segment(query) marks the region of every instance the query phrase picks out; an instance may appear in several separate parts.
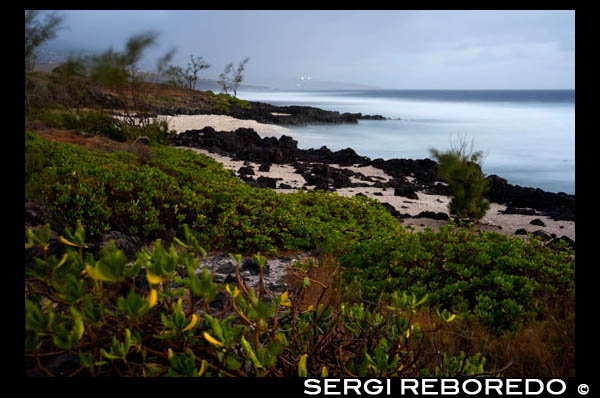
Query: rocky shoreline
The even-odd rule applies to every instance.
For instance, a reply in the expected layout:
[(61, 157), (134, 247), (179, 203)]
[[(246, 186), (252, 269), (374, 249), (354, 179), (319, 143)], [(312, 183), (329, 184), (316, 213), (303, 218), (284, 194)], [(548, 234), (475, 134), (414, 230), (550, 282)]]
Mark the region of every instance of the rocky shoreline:
[[(322, 190), (333, 191), (342, 188), (371, 186), (393, 190), (395, 195), (417, 200), (417, 190), (433, 195), (448, 195), (447, 187), (437, 176), (437, 163), (429, 159), (373, 159), (358, 155), (351, 147), (334, 152), (325, 146), (318, 149), (298, 149), (296, 140), (286, 135), (261, 138), (257, 132), (248, 128), (240, 128), (231, 132), (216, 131), (211, 126), (198, 130), (191, 130), (179, 133), (172, 145), (202, 149), (237, 160), (259, 163), (261, 171), (268, 171), (272, 164), (289, 165), (310, 185)], [(514, 214), (546, 216), (556, 221), (575, 221), (575, 195), (548, 192), (538, 189), (509, 184), (506, 180), (496, 175), (486, 177), (491, 187), (486, 196), (490, 202), (506, 205), (505, 214)], [(254, 186), (269, 188), (276, 188), (276, 181), (264, 176), (257, 178), (252, 177), (254, 170), (247, 166), (237, 171), (241, 179)], [(341, 167), (350, 167), (362, 168), (370, 166), (381, 170), (391, 177), (386, 181), (365, 175), (359, 171)]]
[(295, 126), (311, 124), (338, 124), (345, 123), (356, 124), (360, 120), (386, 120), (386, 118), (380, 115), (364, 115), (361, 113), (342, 113), (335, 111), (330, 111), (308, 106), (279, 106), (258, 102), (249, 102), (249, 106), (243, 106), (235, 104), (231, 104), (228, 110), (217, 111), (213, 108), (199, 107), (160, 107), (155, 110), (157, 115), (167, 115), (171, 116), (182, 115), (219, 114), (225, 115), (244, 120), (253, 120), (260, 123), (287, 126)]

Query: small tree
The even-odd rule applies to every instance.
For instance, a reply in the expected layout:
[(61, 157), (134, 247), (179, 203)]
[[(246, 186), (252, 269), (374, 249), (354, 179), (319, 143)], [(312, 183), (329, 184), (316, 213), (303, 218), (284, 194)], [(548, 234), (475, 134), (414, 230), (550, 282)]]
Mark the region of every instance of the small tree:
[[(90, 77), (92, 81), (116, 91), (122, 100), (128, 123), (132, 125), (147, 125), (149, 121), (139, 112), (144, 112), (147, 107), (146, 99), (148, 86), (145, 82), (138, 65), (146, 49), (156, 44), (157, 33), (146, 32), (129, 37), (124, 51), (116, 52), (110, 49), (99, 55), (91, 58), (90, 63)], [(159, 60), (159, 64), (164, 63), (164, 57)], [(137, 123), (134, 116), (138, 117)]]
[(243, 71), (244, 73), (246, 63), (249, 61), (249, 57), (247, 57), (242, 61), (240, 62), (237, 69), (234, 73), (232, 79), (232, 88), (234, 95), (234, 97), (237, 97), (237, 91), (239, 87), (239, 86), (243, 80)]
[(55, 37), (64, 18), (54, 13), (47, 13), (43, 21), (40, 20), (44, 11), (36, 10), (25, 10), (25, 94), (25, 109), (27, 113), (31, 109), (30, 99), (31, 93), (35, 87), (29, 75), (33, 72), (37, 59), (37, 51), (41, 45)]
[(188, 89), (194, 90), (198, 79), (198, 72), (202, 70), (210, 67), (211, 65), (205, 62), (202, 57), (195, 58), (193, 55), (190, 55), (190, 60), (187, 67), (186, 72), (185, 78), (188, 84)]
[(53, 69), (50, 78), (52, 82), (52, 90), (57, 100), (64, 103), (68, 106), (74, 106), (79, 109), (80, 102), (84, 94), (86, 85), (85, 82), (85, 64), (83, 59), (78, 57), (70, 56), (64, 63)]
[(447, 182), (452, 197), (449, 207), (450, 214), (455, 216), (460, 219), (477, 220), (482, 218), (490, 207), (489, 203), (483, 196), (489, 187), (485, 179), (481, 168), (483, 152), (479, 151), (473, 152), (473, 140), (469, 146), (465, 136), (458, 138), (458, 142), (453, 142), (449, 151), (443, 153), (431, 148), (431, 152), (438, 162), (438, 174), (443, 180)]
[(221, 86), (222, 90), (226, 94), (228, 94), (228, 91), (231, 87), (231, 80), (229, 76), (233, 69), (233, 65), (234, 64), (231, 63), (227, 64), (223, 72), (219, 75), (219, 79), (218, 82)]
[(64, 18), (54, 13), (47, 13), (43, 21), (40, 21), (40, 17), (44, 11), (36, 10), (25, 10), (25, 70), (29, 72), (33, 71), (37, 57), (37, 49), (44, 43), (56, 37), (59, 28)]
[(164, 73), (165, 77), (168, 79), (167, 82), (169, 84), (176, 87), (184, 87), (185, 83), (184, 70), (179, 66), (175, 66), (171, 65)]

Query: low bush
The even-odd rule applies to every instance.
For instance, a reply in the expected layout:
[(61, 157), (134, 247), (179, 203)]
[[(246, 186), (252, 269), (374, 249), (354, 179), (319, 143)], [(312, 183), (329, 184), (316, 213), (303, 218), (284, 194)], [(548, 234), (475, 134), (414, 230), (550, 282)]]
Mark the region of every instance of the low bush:
[[(342, 303), (338, 306), (318, 304), (313, 308), (299, 310), (297, 300), (300, 291), (271, 294), (262, 289), (262, 272), (258, 290), (248, 288), (240, 277), (236, 284), (216, 285), (207, 270), (196, 270), (197, 256), (205, 252), (187, 228), (183, 240), (167, 248), (159, 241), (137, 253), (135, 262), (129, 265), (126, 256), (110, 242), (96, 257), (85, 250), (88, 246), (83, 226), (79, 223), (77, 229), (59, 238), (66, 248), (61, 254), (48, 256), (46, 252), (51, 233), (48, 226), (28, 231), (25, 248), (39, 246), (44, 254), (27, 273), (25, 292), (25, 373), (43, 372), (47, 375), (126, 376), (329, 376), (378, 377), (435, 375), (442, 376), (494, 375), (484, 370), (485, 360), (481, 355), (455, 357), (423, 354), (423, 331), (413, 317), (426, 301), (413, 295), (395, 293), (387, 297), (386, 305), (370, 310), (359, 304)], [(49, 360), (67, 351), (70, 359), (58, 369), (49, 366)], [(453, 315), (445, 311), (436, 319), (439, 326), (452, 321)], [(242, 256), (231, 255), (238, 276)], [(255, 255), (261, 270), (265, 263), (265, 257)]]
[(170, 130), (167, 122), (163, 120), (151, 120), (143, 126), (133, 126), (115, 118), (109, 113), (102, 110), (88, 110), (75, 112), (57, 109), (45, 109), (31, 115), (32, 119), (41, 121), (46, 127), (74, 130), (94, 135), (102, 135), (116, 141), (123, 142), (130, 141), (140, 136), (145, 136), (149, 138), (152, 144), (169, 144), (175, 136), (174, 132)]
[(344, 253), (340, 253), (339, 262), (349, 271), (345, 273), (348, 289), (362, 292), (364, 299), (376, 301), (382, 292), (405, 291), (421, 295), (428, 293), (428, 303), (433, 306), (440, 305), (460, 314), (472, 314), (492, 331), (514, 330), (528, 320), (540, 317), (543, 310), (560, 312), (561, 305), (574, 296), (575, 254), (564, 245), (557, 249), (546, 247), (534, 239), (528, 242), (502, 234), (487, 232), (477, 233), (465, 228), (457, 228), (451, 224), (436, 231), (426, 228), (423, 233), (405, 234), (382, 232), (372, 239), (353, 241)]
[(449, 207), (450, 214), (456, 216), (460, 219), (475, 220), (481, 219), (490, 207), (489, 202), (483, 197), (488, 189), (488, 184), (482, 172), (481, 165), (482, 152), (474, 152), (471, 145), (471, 150), (467, 146), (465, 137), (464, 137), (448, 151), (443, 153), (433, 149), (431, 150), (432, 154), (438, 161), (438, 174), (442, 179), (448, 183), (448, 187), (452, 198)]

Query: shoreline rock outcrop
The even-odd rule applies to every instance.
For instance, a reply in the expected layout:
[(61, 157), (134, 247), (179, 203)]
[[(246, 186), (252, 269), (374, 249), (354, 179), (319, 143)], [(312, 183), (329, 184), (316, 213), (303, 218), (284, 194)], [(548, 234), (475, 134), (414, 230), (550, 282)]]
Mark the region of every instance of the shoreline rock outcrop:
[[(441, 183), (437, 173), (437, 162), (430, 159), (373, 159), (359, 155), (351, 148), (333, 151), (325, 146), (318, 149), (298, 149), (296, 140), (288, 136), (262, 138), (252, 128), (240, 128), (232, 132), (219, 132), (210, 126), (199, 130), (190, 130), (180, 133), (174, 140), (173, 145), (204, 149), (220, 155), (262, 164), (266, 167), (271, 164), (290, 164), (303, 176), (309, 185), (315, 185), (318, 189), (333, 190), (345, 187), (364, 187), (364, 183), (351, 181), (351, 177), (365, 181), (369, 180), (359, 172), (338, 168), (331, 165), (363, 167), (370, 166), (380, 169), (393, 178), (386, 182), (375, 182), (375, 186), (394, 189), (396, 195), (414, 199), (416, 195), (415, 191), (422, 191), (431, 194), (448, 196), (448, 186)], [(507, 205), (506, 214), (546, 215), (557, 221), (575, 221), (575, 195), (547, 192), (537, 188), (532, 188), (509, 184), (506, 180), (496, 175), (486, 177), (490, 187), (485, 196), (491, 202)], [(260, 186), (274, 187), (273, 181), (257, 181), (246, 175), (247, 182)]]

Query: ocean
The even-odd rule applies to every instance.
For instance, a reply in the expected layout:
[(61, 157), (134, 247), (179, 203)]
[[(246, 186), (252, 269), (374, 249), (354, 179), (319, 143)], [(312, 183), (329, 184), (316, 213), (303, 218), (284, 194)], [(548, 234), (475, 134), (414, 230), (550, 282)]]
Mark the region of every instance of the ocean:
[(247, 100), (264, 102), (279, 106), (292, 105), (312, 106), (333, 111), (381, 115), (392, 120), (361, 120), (357, 125), (313, 125), (293, 128), (299, 147), (305, 149), (326, 146), (333, 151), (350, 147), (360, 155), (376, 158), (431, 158), (430, 149), (446, 150), (462, 135), (474, 142), (474, 149), (484, 151), (483, 171), (487, 175), (496, 174), (516, 185), (538, 188), (551, 192), (575, 193), (575, 90), (346, 90), (328, 91), (250, 91), (238, 92), (238, 97)]

